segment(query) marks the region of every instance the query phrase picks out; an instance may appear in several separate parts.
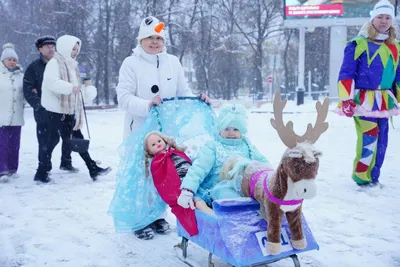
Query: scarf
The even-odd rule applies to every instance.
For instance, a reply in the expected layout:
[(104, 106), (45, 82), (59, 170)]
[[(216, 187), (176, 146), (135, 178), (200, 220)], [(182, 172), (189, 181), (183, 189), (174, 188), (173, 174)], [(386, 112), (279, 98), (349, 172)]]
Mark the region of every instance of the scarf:
[[(63, 114), (75, 114), (75, 124), (73, 130), (78, 130), (82, 127), (83, 123), (83, 119), (82, 112), (83, 108), (82, 101), (83, 101), (82, 96), (82, 92), (78, 94), (61, 95), (60, 101), (61, 109)], [(73, 66), (75, 73), (70, 73), (70, 69), (68, 67), (68, 63), (64, 57), (60, 54), (56, 52), (54, 56), (58, 63), (60, 71), (61, 79), (67, 82), (72, 83), (71, 75), (76, 75), (78, 83), (81, 88), (80, 79), (81, 81), (78, 65)]]
[[(368, 32), (368, 28), (370, 24), (370, 22), (366, 22), (362, 27), (357, 35), (362, 36), (366, 38), (369, 38)], [(389, 38), (389, 34), (387, 33), (379, 33), (375, 40), (382, 41), (384, 41)]]

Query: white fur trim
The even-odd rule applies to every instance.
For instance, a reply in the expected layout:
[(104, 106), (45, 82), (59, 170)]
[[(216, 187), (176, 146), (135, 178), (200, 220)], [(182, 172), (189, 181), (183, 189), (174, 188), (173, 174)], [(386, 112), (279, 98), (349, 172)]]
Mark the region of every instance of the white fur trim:
[(311, 163), (316, 161), (315, 153), (320, 152), (314, 148), (316, 147), (314, 147), (312, 143), (306, 142), (301, 142), (303, 143), (298, 143), (295, 148), (287, 150), (287, 151), (284, 156), (294, 158), (299, 158), (304, 157), (304, 159), (307, 163)]

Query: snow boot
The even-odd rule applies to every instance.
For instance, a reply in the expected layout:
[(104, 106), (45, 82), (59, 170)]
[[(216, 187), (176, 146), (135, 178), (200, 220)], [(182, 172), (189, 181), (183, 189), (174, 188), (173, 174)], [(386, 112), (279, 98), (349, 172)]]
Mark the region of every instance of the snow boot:
[(49, 177), (49, 176), (48, 172), (38, 171), (40, 170), (38, 170), (35, 175), (34, 177), (34, 181), (36, 181), (44, 183), (48, 183), (52, 180)]
[(140, 239), (147, 240), (153, 239), (154, 235), (154, 233), (153, 229), (149, 226), (148, 226), (144, 228), (136, 231), (134, 233), (136, 237)]
[(71, 173), (75, 173), (79, 172), (79, 169), (76, 168), (72, 166), (72, 163), (61, 163), (60, 168), (60, 170), (67, 171)]
[(94, 162), (93, 160), (88, 163), (87, 166), (89, 170), (90, 177), (95, 181), (97, 180), (98, 176), (103, 176), (107, 174), (112, 170), (110, 167), (102, 168), (97, 165), (95, 161)]
[(157, 233), (162, 234), (166, 233), (169, 229), (170, 231), (170, 226), (168, 222), (164, 219), (159, 219), (157, 220), (151, 224), (151, 226)]
[(14, 171), (12, 172), (10, 172), (7, 176), (11, 178), (16, 179), (20, 177), (19, 174)]
[(0, 183), (8, 183), (9, 182), (9, 178), (8, 175), (4, 174), (0, 174)]

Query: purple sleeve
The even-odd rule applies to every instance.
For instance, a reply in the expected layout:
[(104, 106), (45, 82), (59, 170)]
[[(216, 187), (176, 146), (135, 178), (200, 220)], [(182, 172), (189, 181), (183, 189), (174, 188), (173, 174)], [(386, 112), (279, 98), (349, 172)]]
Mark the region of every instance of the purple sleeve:
[[(398, 65), (396, 69), (396, 73), (395, 80), (396, 83), (400, 83), (400, 65)], [(399, 55), (398, 61), (400, 62), (400, 57)], [(400, 53), (400, 51), (397, 52)]]
[(345, 48), (343, 62), (339, 73), (339, 77), (338, 79), (339, 81), (344, 80), (350, 80), (348, 79), (354, 80), (355, 78), (357, 67), (358, 60), (354, 60), (356, 46), (356, 42), (349, 42)]

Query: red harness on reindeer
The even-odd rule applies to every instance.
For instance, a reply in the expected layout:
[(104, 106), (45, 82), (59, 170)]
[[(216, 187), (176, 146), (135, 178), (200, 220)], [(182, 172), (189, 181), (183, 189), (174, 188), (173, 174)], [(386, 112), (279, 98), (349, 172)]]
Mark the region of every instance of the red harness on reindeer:
[(169, 148), (168, 148), (166, 152), (157, 154), (152, 160), (150, 168), (152, 175), (154, 184), (160, 196), (171, 208), (172, 213), (176, 216), (180, 223), (190, 236), (197, 235), (198, 231), (196, 219), (195, 215), (195, 211), (189, 208), (185, 209), (177, 204), (177, 200), (181, 192), (180, 185), (181, 187), (181, 181), (171, 156), (173, 154), (183, 158), (191, 164), (192, 163), (188, 156), (183, 152)]

